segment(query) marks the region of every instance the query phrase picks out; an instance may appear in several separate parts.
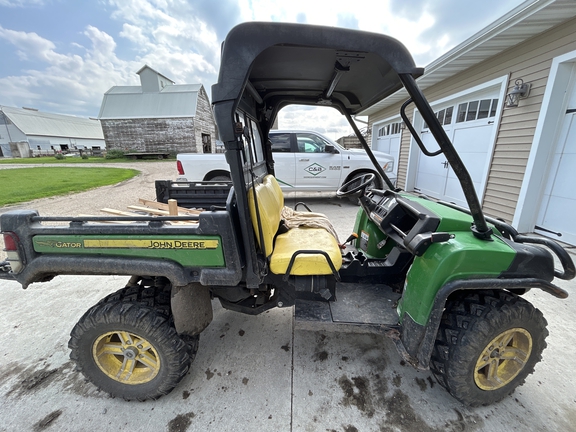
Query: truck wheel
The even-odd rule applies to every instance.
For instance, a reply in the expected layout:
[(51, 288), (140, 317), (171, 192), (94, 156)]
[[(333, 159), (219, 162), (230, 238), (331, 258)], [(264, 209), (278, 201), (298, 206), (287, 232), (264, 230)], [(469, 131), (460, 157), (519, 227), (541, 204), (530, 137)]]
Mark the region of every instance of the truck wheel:
[(227, 176), (223, 175), (219, 175), (210, 179), (210, 181), (227, 182), (231, 182), (231, 178)]
[(191, 362), (188, 345), (181, 339), (165, 317), (153, 308), (136, 303), (124, 302), (109, 302), (96, 304), (84, 314), (72, 331), (69, 346), (71, 350), (70, 356), (84, 376), (96, 386), (114, 397), (120, 397), (126, 400), (140, 400), (155, 399), (170, 392), (182, 379), (188, 371)]
[(439, 383), (443, 386), (457, 399), (470, 406), (487, 405), (498, 401), (510, 394), (520, 385), (524, 383), (526, 377), (534, 371), (534, 367), (541, 359), (541, 354), (546, 345), (545, 339), (548, 334), (546, 327), (547, 323), (541, 312), (527, 301), (506, 291), (500, 290), (470, 293), (447, 304), (438, 333), (430, 366)]

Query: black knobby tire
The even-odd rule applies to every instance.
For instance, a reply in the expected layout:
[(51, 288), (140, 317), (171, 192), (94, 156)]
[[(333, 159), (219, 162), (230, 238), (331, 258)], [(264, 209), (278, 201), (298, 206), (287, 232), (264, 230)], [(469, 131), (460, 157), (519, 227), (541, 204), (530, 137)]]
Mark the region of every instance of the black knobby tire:
[[(129, 285), (101, 299), (98, 304), (114, 302), (136, 303), (153, 308), (167, 319), (170, 325), (174, 327), (173, 317), (171, 311), (171, 284), (163, 286), (151, 286), (147, 287), (140, 285)], [(184, 335), (179, 335), (188, 345), (188, 351), (191, 363), (195, 358), (199, 345), (199, 335), (190, 336)]]
[(100, 389), (115, 397), (121, 397), (127, 400), (140, 400), (155, 399), (170, 392), (182, 379), (187, 373), (191, 361), (188, 344), (181, 339), (165, 317), (153, 308), (133, 302), (112, 301), (95, 305), (84, 314), (72, 331), (69, 346), (71, 350), (70, 356), (84, 376)]
[(147, 287), (140, 285), (130, 285), (108, 295), (99, 301), (98, 304), (113, 302), (117, 302), (136, 303), (153, 308), (170, 320), (171, 320), (170, 298), (171, 292), (171, 285), (161, 286), (153, 286)]
[(515, 388), (524, 383), (526, 377), (534, 371), (534, 367), (541, 359), (541, 354), (546, 346), (545, 338), (549, 335), (546, 327), (547, 323), (541, 312), (526, 300), (504, 290), (490, 291), (467, 292), (448, 302), (438, 332), (430, 366), (439, 383), (444, 387), (457, 399), (470, 406), (488, 405), (502, 399), (513, 392)]

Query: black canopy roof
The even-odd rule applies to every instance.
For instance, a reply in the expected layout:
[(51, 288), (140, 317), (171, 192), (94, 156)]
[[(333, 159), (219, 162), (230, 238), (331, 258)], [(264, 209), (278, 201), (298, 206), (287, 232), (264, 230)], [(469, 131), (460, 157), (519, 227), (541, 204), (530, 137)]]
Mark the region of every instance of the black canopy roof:
[(282, 105), (287, 101), (312, 104), (329, 105), (331, 100), (344, 107), (352, 116), (393, 93), (403, 86), (397, 74), (410, 74), (415, 78), (423, 74), (423, 69), (415, 66), (412, 56), (401, 42), (385, 35), (339, 28), (285, 23), (248, 22), (239, 25), (231, 30), (222, 46), (222, 57), (218, 83), (212, 87), (212, 98), (215, 105), (227, 101), (238, 100), (246, 88), (253, 96), (270, 106)]

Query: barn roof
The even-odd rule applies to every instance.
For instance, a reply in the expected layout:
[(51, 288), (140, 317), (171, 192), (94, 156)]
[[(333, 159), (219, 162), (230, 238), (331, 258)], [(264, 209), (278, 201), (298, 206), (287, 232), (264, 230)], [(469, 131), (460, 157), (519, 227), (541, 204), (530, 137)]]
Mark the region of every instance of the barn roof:
[(90, 119), (66, 115), (47, 113), (32, 109), (0, 106), (0, 109), (11, 122), (26, 135), (31, 136), (48, 136), (74, 138), (97, 139), (104, 139), (102, 129), (99, 121), (95, 119)]
[(98, 118), (103, 120), (108, 119), (160, 118), (194, 117), (196, 115), (198, 96), (202, 88), (202, 84), (187, 84), (183, 85), (170, 85), (165, 87), (158, 92), (143, 92), (141, 86), (117, 86), (113, 87), (105, 93)]

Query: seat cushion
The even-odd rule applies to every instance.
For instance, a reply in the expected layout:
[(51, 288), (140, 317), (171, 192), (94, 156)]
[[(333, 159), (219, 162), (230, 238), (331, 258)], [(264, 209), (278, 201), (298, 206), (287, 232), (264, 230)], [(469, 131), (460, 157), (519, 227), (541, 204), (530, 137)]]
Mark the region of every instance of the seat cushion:
[[(294, 228), (283, 234), (277, 236), (272, 257), (271, 255), (270, 268), (271, 272), (275, 274), (285, 274), (293, 254), (297, 251), (302, 250), (321, 250), (326, 252), (329, 256), (336, 270), (340, 269), (342, 265), (342, 261), (341, 250), (334, 236), (329, 233), (325, 230), (320, 228), (312, 228), (303, 227), (299, 228)], [(321, 254), (302, 254), (297, 256), (291, 271), (291, 275), (320, 275), (333, 274), (325, 257)]]

